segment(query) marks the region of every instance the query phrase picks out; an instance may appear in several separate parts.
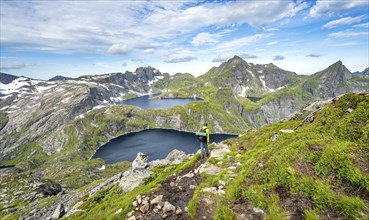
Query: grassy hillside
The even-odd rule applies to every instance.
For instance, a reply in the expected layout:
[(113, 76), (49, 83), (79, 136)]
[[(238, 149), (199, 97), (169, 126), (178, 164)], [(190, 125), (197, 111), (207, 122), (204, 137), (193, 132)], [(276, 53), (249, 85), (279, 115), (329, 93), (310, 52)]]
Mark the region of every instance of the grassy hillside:
[[(208, 207), (214, 219), (234, 219), (240, 216), (262, 211), (265, 219), (327, 219), (331, 218), (350, 219), (369, 219), (369, 111), (369, 95), (344, 95), (337, 101), (315, 114), (313, 122), (305, 123), (293, 131), (300, 123), (302, 119), (287, 121), (268, 126), (256, 131), (251, 131), (240, 137), (226, 141), (231, 151), (222, 160), (211, 159), (207, 162), (220, 166), (222, 170), (218, 175), (214, 176), (203, 174), (203, 181), (196, 189), (192, 198), (187, 205), (188, 215), (197, 218), (204, 205), (200, 200), (205, 194), (200, 189), (211, 186), (219, 187), (219, 179), (227, 182), (224, 195), (211, 196), (212, 205)], [(193, 165), (198, 159), (198, 154), (194, 159), (177, 166), (172, 166), (154, 170), (154, 174), (145, 184), (128, 193), (121, 193), (116, 186), (99, 193), (86, 201), (82, 207), (83, 211), (71, 216), (71, 219), (86, 219), (92, 216), (107, 219), (120, 219), (133, 209), (132, 202), (137, 195), (148, 195), (151, 191), (160, 189), (160, 184), (169, 176)], [(238, 163), (237, 175), (230, 175), (231, 167)], [(121, 207), (122, 212), (112, 215)], [(275, 140), (270, 139), (278, 134)]]

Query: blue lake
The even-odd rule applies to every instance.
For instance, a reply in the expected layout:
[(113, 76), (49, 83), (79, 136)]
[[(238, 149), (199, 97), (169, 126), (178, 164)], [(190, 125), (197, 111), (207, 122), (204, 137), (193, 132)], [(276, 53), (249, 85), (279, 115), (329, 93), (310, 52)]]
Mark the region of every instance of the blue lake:
[[(181, 150), (188, 154), (191, 153), (195, 153), (200, 147), (200, 143), (194, 133), (163, 129), (150, 129), (139, 132), (123, 135), (112, 140), (100, 147), (92, 158), (102, 158), (109, 164), (121, 161), (133, 161), (137, 155), (138, 152), (142, 152), (148, 155), (148, 160), (162, 159), (166, 157), (168, 153), (175, 149)], [(216, 134), (210, 134), (210, 142), (217, 142), (234, 137), (238, 137), (236, 135)]]
[(146, 95), (139, 97), (122, 101), (121, 104), (132, 105), (140, 107), (142, 109), (162, 109), (169, 108), (175, 106), (182, 106), (189, 103), (199, 100), (200, 99), (188, 98), (164, 98), (166, 99), (154, 98), (154, 97), (160, 95), (158, 94), (153, 94), (149, 95)]

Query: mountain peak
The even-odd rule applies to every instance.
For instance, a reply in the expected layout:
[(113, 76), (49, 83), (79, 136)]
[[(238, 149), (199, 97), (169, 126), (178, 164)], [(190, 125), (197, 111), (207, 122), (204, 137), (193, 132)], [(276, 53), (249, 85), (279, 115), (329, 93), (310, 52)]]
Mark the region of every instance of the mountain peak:
[(343, 64), (344, 63), (340, 60), (338, 60), (338, 61), (332, 64), (331, 66), (342, 66)]
[(73, 79), (71, 77), (67, 77), (59, 75), (57, 75), (48, 80), (51, 81), (59, 81)]
[(340, 60), (336, 62), (331, 65), (327, 68), (324, 70), (320, 72), (324, 72), (329, 73), (335, 72), (348, 74), (348, 73), (352, 74), (350, 72), (345, 66), (342, 61), (341, 62)]
[(11, 83), (14, 80), (20, 77), (16, 76), (10, 74), (2, 73), (0, 71), (0, 83), (7, 84)]
[(233, 57), (226, 62), (231, 63), (237, 64), (235, 63), (247, 62), (240, 57), (236, 55)]

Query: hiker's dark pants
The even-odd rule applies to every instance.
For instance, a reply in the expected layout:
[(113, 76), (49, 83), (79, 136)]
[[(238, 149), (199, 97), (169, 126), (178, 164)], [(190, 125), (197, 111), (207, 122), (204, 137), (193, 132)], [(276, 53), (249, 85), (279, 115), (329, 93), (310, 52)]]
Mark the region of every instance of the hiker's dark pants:
[(200, 146), (201, 150), (200, 153), (201, 151), (201, 157), (202, 159), (204, 155), (203, 154), (203, 149), (205, 148), (206, 155), (210, 154), (209, 153), (208, 150), (208, 146), (207, 142), (200, 142)]

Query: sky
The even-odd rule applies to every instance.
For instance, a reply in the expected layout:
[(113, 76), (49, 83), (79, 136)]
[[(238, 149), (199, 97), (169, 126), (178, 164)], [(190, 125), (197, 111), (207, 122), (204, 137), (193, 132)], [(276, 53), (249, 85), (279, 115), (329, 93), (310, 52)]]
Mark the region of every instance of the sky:
[(261, 64), (273, 63), (280, 68), (302, 74), (313, 74), (340, 60), (351, 72), (362, 71), (369, 66), (369, 0), (319, 0), (315, 1), (293, 0), (193, 1), (172, 1), (166, 0), (158, 1), (110, 1), (106, 0), (62, 1), (56, 0), (52, 1), (0, 0), (0, 72), (40, 79), (49, 79), (56, 75), (73, 77), (117, 72), (134, 71), (139, 67), (151, 66), (164, 73), (190, 73), (196, 76), (204, 74), (211, 68), (237, 55), (250, 63)]

